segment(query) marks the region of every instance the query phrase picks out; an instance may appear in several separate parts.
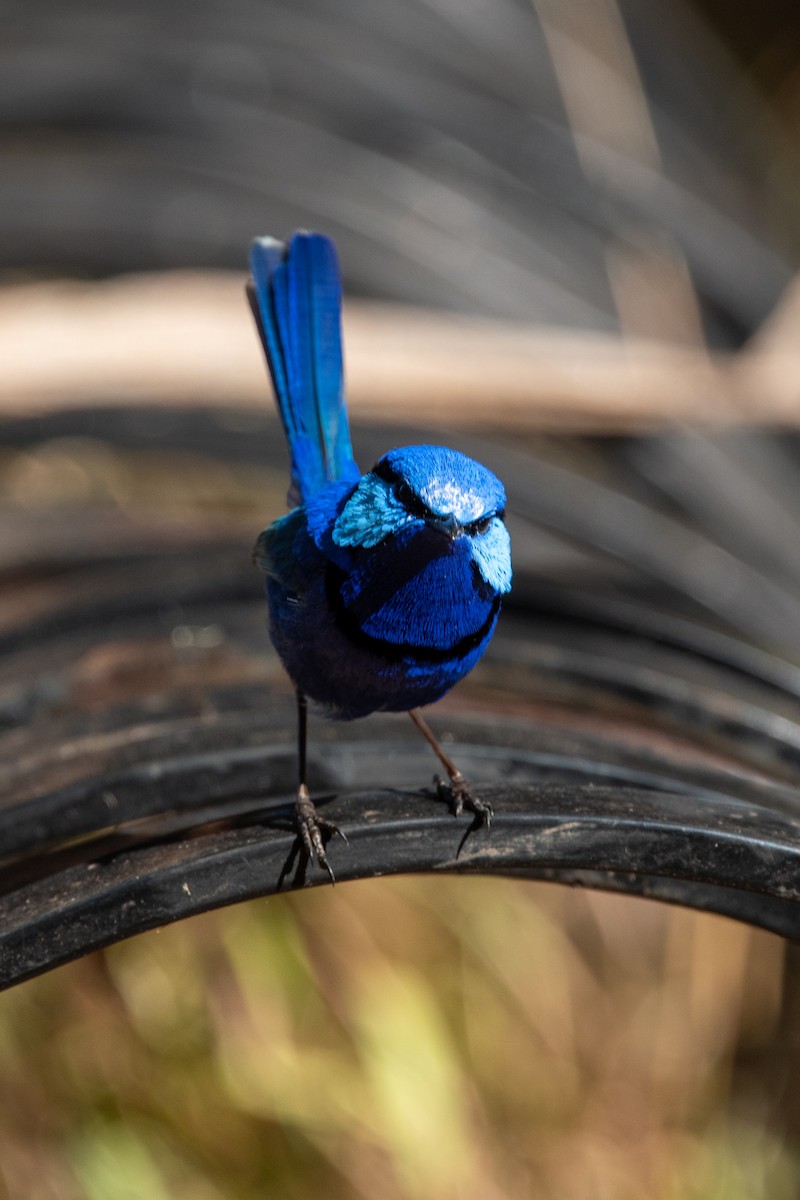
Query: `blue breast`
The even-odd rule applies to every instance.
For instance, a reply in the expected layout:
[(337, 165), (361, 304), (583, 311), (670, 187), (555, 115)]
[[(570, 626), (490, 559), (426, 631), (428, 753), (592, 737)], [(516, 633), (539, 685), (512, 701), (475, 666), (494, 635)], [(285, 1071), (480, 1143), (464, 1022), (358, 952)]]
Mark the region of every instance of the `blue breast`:
[(452, 655), (460, 657), (481, 640), (487, 623), (496, 613), (500, 602), (482, 579), (473, 561), (467, 537), (451, 541), (430, 529), (407, 529), (358, 558), (349, 572), (329, 570), (329, 595), (343, 628), (393, 655), (424, 658), (428, 661), (443, 660)]
[(435, 702), (472, 668), (490, 640), (500, 608), (500, 598), (483, 579), (472, 558), (467, 537), (448, 541), (439, 533), (417, 526), (369, 550), (337, 550), (329, 556), (320, 546), (333, 551), (331, 540), (316, 528), (312, 538), (305, 520), (301, 519), (293, 547), (294, 562), (302, 567), (303, 585), (299, 593), (274, 578), (268, 579), (272, 639), (294, 682), (304, 693), (327, 707), (331, 715), (350, 719), (378, 710), (401, 711)]

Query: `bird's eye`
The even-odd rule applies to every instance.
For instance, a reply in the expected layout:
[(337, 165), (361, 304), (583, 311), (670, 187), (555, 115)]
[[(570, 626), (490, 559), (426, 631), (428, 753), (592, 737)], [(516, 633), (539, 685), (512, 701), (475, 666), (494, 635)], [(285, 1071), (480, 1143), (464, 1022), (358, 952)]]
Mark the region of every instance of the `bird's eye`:
[(405, 482), (399, 481), (395, 483), (395, 495), (397, 499), (403, 506), (409, 514), (420, 519), (429, 519), (432, 515), (430, 510)]
[(494, 517), (490, 515), (470, 523), (465, 527), (468, 534), (472, 536), (482, 534), (488, 531)]

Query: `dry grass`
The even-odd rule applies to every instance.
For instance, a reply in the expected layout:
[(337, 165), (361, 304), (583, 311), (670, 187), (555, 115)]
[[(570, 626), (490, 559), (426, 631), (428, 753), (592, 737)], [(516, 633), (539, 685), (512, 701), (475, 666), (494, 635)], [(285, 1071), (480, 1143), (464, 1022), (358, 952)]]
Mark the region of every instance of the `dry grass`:
[(783, 1138), (775, 1100), (781, 1072), (772, 1052), (780, 1025), (784, 946), (780, 939), (722, 920), (638, 901), (510, 881), (409, 879), (349, 885), (238, 907), (144, 936), (27, 984), (0, 997), (0, 1194), (10, 1200), (120, 1200), (325, 1195), (369, 1198), (538, 1197), (565, 1200), (788, 1200), (797, 1193), (800, 1159)]

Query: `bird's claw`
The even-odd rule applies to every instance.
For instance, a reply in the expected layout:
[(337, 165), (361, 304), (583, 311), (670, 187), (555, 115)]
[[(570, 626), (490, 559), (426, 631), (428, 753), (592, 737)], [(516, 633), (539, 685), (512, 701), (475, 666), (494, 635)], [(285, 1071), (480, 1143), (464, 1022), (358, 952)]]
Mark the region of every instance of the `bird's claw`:
[(458, 818), (464, 810), (473, 813), (478, 826), (490, 827), (493, 815), (493, 808), (491, 804), (472, 794), (470, 785), (461, 773), (457, 772), (448, 782), (444, 781), (440, 777), (436, 777), (437, 792), (439, 797), (448, 801), (452, 814)]
[(481, 828), (489, 829), (493, 816), (493, 809), (491, 804), (472, 794), (469, 783), (460, 772), (456, 772), (447, 782), (436, 776), (437, 795), (448, 802), (450, 810), (455, 817), (460, 816), (465, 810), (473, 814), (473, 819), (460, 841), (456, 856), (459, 856), (470, 834)]
[(326, 871), (332, 884), (335, 884), (335, 877), (326, 854), (326, 842), (332, 837), (338, 836), (346, 843), (348, 839), (341, 829), (334, 823), (319, 815), (315, 806), (309, 795), (307, 787), (303, 783), (298, 790), (295, 809), (298, 837), (295, 847), (281, 874), (278, 887), (282, 885), (284, 879), (293, 866), (298, 850), (303, 851), (299, 869), (305, 882), (305, 869), (309, 861), (315, 862)]

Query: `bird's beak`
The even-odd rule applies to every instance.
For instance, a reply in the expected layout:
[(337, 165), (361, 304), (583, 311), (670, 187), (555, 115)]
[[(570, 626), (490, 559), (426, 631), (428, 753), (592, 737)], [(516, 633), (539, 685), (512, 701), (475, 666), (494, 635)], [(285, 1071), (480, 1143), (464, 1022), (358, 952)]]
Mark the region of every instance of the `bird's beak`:
[(452, 540), (459, 536), (463, 531), (463, 527), (453, 514), (449, 514), (443, 517), (438, 517), (428, 521), (431, 527), (444, 534)]

